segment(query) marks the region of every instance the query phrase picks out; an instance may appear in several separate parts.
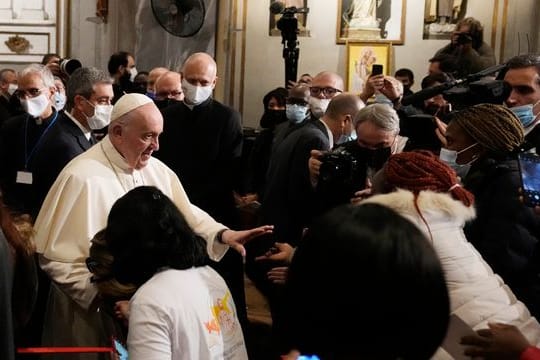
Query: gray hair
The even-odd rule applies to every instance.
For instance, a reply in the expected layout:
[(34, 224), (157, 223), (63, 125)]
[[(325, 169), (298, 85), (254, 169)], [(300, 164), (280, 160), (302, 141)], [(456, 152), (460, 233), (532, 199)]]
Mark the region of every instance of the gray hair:
[(9, 68), (5, 68), (5, 69), (0, 70), (0, 82), (5, 82), (6, 80), (6, 76), (8, 73), (12, 73), (16, 74), (16, 71), (13, 69)]
[(103, 71), (93, 67), (81, 67), (72, 73), (68, 81), (66, 88), (66, 109), (69, 111), (73, 108), (75, 95), (80, 95), (87, 99), (91, 97), (94, 92), (94, 85), (99, 83), (112, 84), (112, 81), (109, 76)]
[(19, 77), (21, 78), (26, 76), (32, 74), (38, 75), (42, 80), (44, 86), (50, 88), (55, 87), (53, 75), (49, 68), (43, 65), (39, 64), (32, 64), (27, 67), (23, 69), (20, 73)]
[(376, 104), (369, 105), (359, 111), (354, 118), (354, 128), (357, 129), (360, 124), (369, 121), (382, 130), (398, 134), (400, 130), (399, 125), (399, 117), (397, 113), (390, 105), (386, 104), (374, 103)]

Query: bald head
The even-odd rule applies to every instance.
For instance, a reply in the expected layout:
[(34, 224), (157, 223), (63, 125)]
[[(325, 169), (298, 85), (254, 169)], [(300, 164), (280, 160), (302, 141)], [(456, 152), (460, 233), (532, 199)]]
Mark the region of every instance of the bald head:
[(301, 101), (306, 103), (306, 105), (309, 101), (310, 95), (310, 89), (308, 86), (304, 85), (296, 85), (290, 89), (288, 94), (287, 101), (289, 103), (291, 103), (291, 100), (301, 100)]
[(160, 76), (168, 72), (169, 71), (167, 68), (163, 67), (156, 67), (151, 70), (148, 75), (147, 90), (149, 92), (154, 93), (155, 91), (155, 83)]
[(155, 92), (157, 100), (172, 99), (180, 101), (183, 100), (183, 94), (181, 84), (181, 75), (176, 72), (169, 71), (160, 76), (157, 80), (155, 84)]
[[(331, 71), (322, 71), (316, 75), (313, 79), (311, 83), (311, 87), (316, 88), (333, 88), (342, 92), (344, 89), (344, 82), (342, 77), (336, 73)], [(326, 97), (330, 98), (333, 96), (328, 96)], [(337, 92), (333, 95), (335, 95), (340, 92)]]
[(330, 129), (336, 141), (342, 135), (349, 136), (353, 130), (353, 119), (360, 110), (365, 107), (364, 103), (357, 95), (350, 93), (341, 93), (332, 98), (322, 119)]
[(182, 69), (182, 73), (187, 80), (194, 85), (189, 78), (195, 76), (200, 76), (204, 75), (215, 80), (217, 72), (217, 65), (213, 58), (208, 54), (201, 52), (195, 53), (188, 57), (184, 63)]

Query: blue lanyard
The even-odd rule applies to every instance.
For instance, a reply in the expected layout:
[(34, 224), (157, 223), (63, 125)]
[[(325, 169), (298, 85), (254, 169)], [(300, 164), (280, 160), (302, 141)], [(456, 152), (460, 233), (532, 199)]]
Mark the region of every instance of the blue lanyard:
[(54, 117), (49, 124), (42, 134), (40, 136), (38, 140), (31, 150), (29, 156), (27, 147), (28, 143), (28, 132), (27, 134), (28, 126), (28, 120), (30, 116), (26, 117), (25, 124), (25, 165), (24, 170), (27, 170), (29, 161), (33, 156), (35, 151), (38, 147), (46, 133), (50, 129), (57, 119), (58, 113), (59, 112), (55, 112)]

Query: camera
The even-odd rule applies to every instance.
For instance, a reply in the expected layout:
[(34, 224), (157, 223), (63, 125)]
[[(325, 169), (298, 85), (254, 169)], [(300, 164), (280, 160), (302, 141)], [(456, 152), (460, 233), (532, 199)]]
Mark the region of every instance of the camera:
[(470, 34), (466, 33), (458, 33), (456, 39), (456, 43), (460, 45), (464, 45), (467, 44), (472, 43), (472, 37)]
[(484, 78), (468, 84), (454, 87), (443, 92), (443, 97), (453, 105), (455, 110), (459, 110), (474, 105), (482, 103), (501, 104), (507, 99), (510, 94), (511, 90), (510, 86), (502, 80), (495, 80), (487, 78)]
[(357, 147), (356, 141), (350, 141), (327, 153), (322, 155), (317, 188), (317, 196), (325, 209), (344, 203), (348, 203), (356, 191), (362, 190), (365, 186), (367, 171), (367, 164), (361, 155), (353, 150)]
[(82, 67), (82, 63), (80, 61), (76, 59), (71, 59), (65, 58), (59, 60), (59, 67), (63, 74), (70, 75), (77, 69)]

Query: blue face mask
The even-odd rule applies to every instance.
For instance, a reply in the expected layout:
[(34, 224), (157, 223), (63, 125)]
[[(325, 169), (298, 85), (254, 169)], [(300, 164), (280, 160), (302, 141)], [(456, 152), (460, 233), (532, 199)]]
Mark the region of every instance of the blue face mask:
[(308, 107), (303, 105), (295, 104), (286, 104), (286, 116), (288, 120), (294, 124), (297, 124), (301, 122), (306, 118), (307, 114)]
[(155, 93), (153, 92), (149, 92), (149, 91), (144, 94), (153, 100), (155, 100)]
[(529, 104), (513, 107), (509, 109), (518, 117), (524, 128), (526, 128), (532, 124), (535, 120), (537, 115), (536, 116), (533, 112), (534, 107), (540, 102), (540, 100), (533, 104)]
[(450, 150), (443, 147), (440, 151), (440, 157), (439, 155), (440, 160), (447, 164), (451, 168), (452, 168), (461, 179), (465, 178), (470, 170), (472, 163), (476, 160), (475, 156), (469, 163), (463, 164), (457, 164), (457, 158), (459, 154), (464, 152), (479, 144), (475, 143), (466, 148), (459, 151)]
[(391, 100), (386, 97), (386, 96), (380, 93), (377, 93), (375, 96), (374, 102), (377, 103), (386, 104), (392, 106), (393, 106), (393, 104)]

